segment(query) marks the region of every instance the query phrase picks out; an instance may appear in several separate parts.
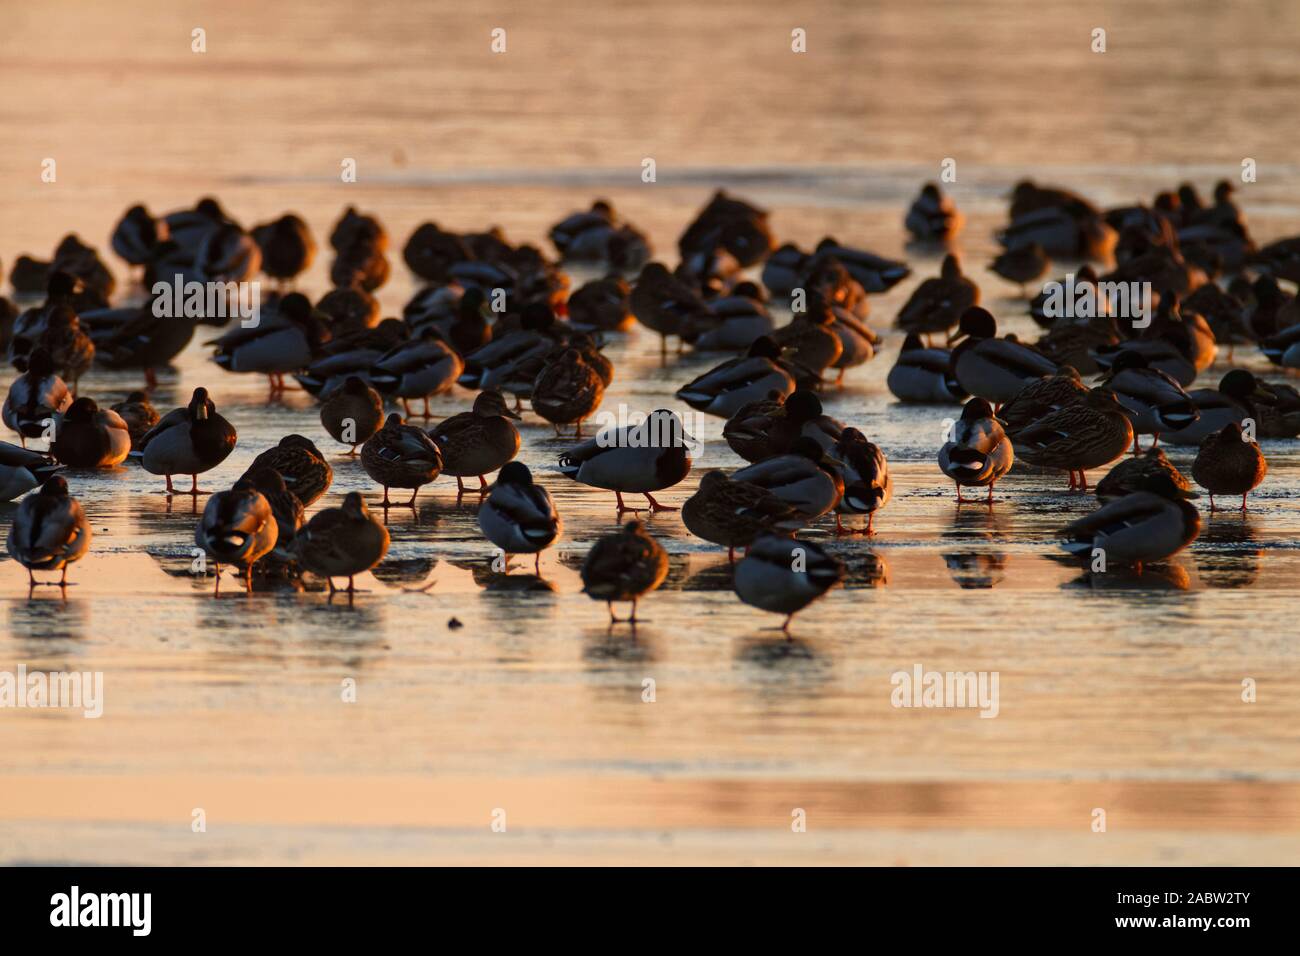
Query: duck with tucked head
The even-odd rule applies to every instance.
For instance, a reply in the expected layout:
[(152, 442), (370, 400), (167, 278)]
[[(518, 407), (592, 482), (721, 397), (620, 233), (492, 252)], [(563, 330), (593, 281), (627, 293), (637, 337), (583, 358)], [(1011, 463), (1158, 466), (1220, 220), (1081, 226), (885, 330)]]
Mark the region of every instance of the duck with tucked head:
[(620, 531), (602, 537), (596, 541), (584, 560), (581, 570), (585, 593), (594, 600), (606, 601), (609, 611), (611, 625), (619, 622), (612, 607), (615, 602), (631, 602), (631, 612), (626, 621), (635, 627), (638, 600), (658, 588), (667, 576), (669, 565), (667, 551), (651, 536), (643, 521), (631, 520)]
[(400, 416), (394, 413), (389, 415), (383, 427), (363, 444), (360, 457), (363, 468), (369, 476), (383, 486), (384, 494), (383, 504), (386, 509), (390, 504), (388, 493), (389, 488), (409, 488), (414, 490), (408, 506), (414, 507), (419, 488), (434, 481), (441, 472), (443, 463), (439, 447), (422, 429), (406, 424)]
[(1184, 429), (1199, 419), (1199, 413), (1188, 393), (1168, 374), (1150, 366), (1147, 358), (1140, 353), (1129, 350), (1118, 353), (1100, 383), (1113, 393), (1129, 413), (1135, 434), (1134, 453), (1138, 452), (1137, 435), (1153, 434), (1152, 448), (1159, 443), (1160, 434)]
[(1278, 398), (1270, 389), (1262, 385), (1251, 372), (1239, 368), (1228, 371), (1222, 378), (1217, 389), (1195, 389), (1187, 393), (1199, 415), (1189, 426), (1167, 433), (1163, 436), (1170, 445), (1199, 445), (1229, 424), (1241, 425), (1248, 419), (1259, 422), (1259, 406), (1276, 404)]
[(55, 458), (65, 465), (75, 468), (111, 468), (125, 460), (132, 448), (128, 426), (118, 414), (110, 409), (100, 409), (93, 399), (82, 397), (73, 402), (55, 432), (55, 437), (50, 449)]
[(768, 489), (746, 482), (734, 480), (718, 469), (704, 474), (696, 493), (682, 506), (682, 521), (691, 533), (707, 541), (728, 547), (728, 561), (734, 561), (735, 547), (747, 547), (760, 534), (771, 531), (793, 533), (808, 522), (795, 508)]
[(1050, 270), (1051, 262), (1042, 246), (1035, 242), (1011, 248), (997, 256), (990, 265), (989, 269), (1004, 278), (1019, 285), (1022, 298), (1028, 298), (1026, 285), (1040, 278)]
[(55, 475), (47, 479), (39, 491), (24, 498), (18, 507), (7, 540), (8, 551), (14, 559), (28, 569), (30, 587), (37, 586), (33, 571), (61, 571), (59, 586), (67, 587), (67, 566), (81, 559), (89, 549), (92, 537), (90, 524), (79, 502), (69, 494), (67, 483), (62, 476)]
[(375, 567), (387, 553), (390, 541), (387, 529), (369, 512), (361, 493), (349, 492), (340, 507), (321, 510), (299, 531), (294, 541), (293, 549), (301, 568), (327, 580), (331, 596), (336, 592), (333, 577), (348, 577), (347, 593), (354, 593), (354, 577)]
[(1190, 485), (1186, 479), (1168, 459), (1162, 449), (1154, 447), (1138, 455), (1127, 458), (1115, 465), (1095, 486), (1095, 494), (1102, 503), (1107, 503), (1149, 487), (1152, 482), (1161, 483), (1160, 475), (1167, 475), (1182, 491), (1190, 491)]
[(215, 493), (210, 497), (195, 532), (195, 543), (215, 562), (216, 588), (219, 592), (221, 564), (235, 565), (243, 571), (247, 590), (251, 590), (252, 571), (256, 562), (272, 551), (278, 539), (278, 523), (265, 496), (255, 488), (251, 480), (242, 477), (232, 489)]
[(406, 412), (410, 415), (410, 400), (418, 398), (424, 400), (424, 418), (429, 418), (429, 396), (445, 393), (450, 390), (464, 370), (464, 362), (456, 351), (439, 338), (433, 329), (427, 327), (421, 337), (400, 343), (375, 362), (369, 373), (370, 383), (383, 395), (400, 399)]
[(1032, 465), (1069, 471), (1071, 489), (1088, 490), (1085, 471), (1103, 466), (1122, 456), (1134, 439), (1132, 423), (1125, 408), (1107, 388), (1092, 389), (1084, 398), (1052, 412), (1011, 435), (1017, 454)]
[(61, 470), (62, 466), (48, 455), (33, 451), (5, 442), (0, 442), (0, 501), (11, 501), (37, 487)]
[(905, 403), (954, 404), (962, 402), (969, 394), (957, 380), (951, 369), (951, 353), (948, 349), (927, 347), (918, 333), (908, 333), (897, 359), (887, 376), (887, 387), (898, 400)]
[(922, 334), (945, 333), (957, 324), (966, 310), (980, 303), (980, 290), (977, 284), (963, 274), (960, 263), (955, 255), (950, 254), (944, 257), (939, 276), (924, 280), (914, 291), (897, 316), (896, 325), (905, 332)]
[(845, 427), (834, 449), (835, 456), (843, 462), (844, 492), (836, 508), (836, 534), (853, 533), (842, 526), (842, 515), (867, 514), (867, 524), (861, 533), (873, 535), (874, 514), (885, 506), (892, 497), (893, 481), (885, 455), (877, 445), (871, 442), (857, 428)]
[(357, 448), (375, 434), (383, 424), (384, 418), (383, 402), (380, 394), (357, 375), (349, 375), (344, 381), (321, 405), (320, 418), (323, 426), (333, 439), (351, 447), (348, 456), (357, 455)]
[(280, 474), (288, 488), (308, 507), (321, 497), (332, 483), (333, 469), (311, 440), (302, 435), (292, 434), (281, 438), (276, 446), (259, 454), (246, 471), (244, 477), (249, 477), (258, 470), (268, 468)]
[(588, 363), (576, 348), (566, 348), (554, 362), (547, 364), (536, 377), (531, 390), (531, 403), (533, 411), (553, 425), (559, 437), (561, 425), (573, 424), (575, 428), (574, 437), (581, 438), (582, 422), (596, 411), (603, 397), (605, 385), (597, 369)]
[(659, 408), (641, 422), (602, 430), (597, 436), (564, 452), (559, 459), (560, 473), (584, 485), (615, 491), (619, 514), (631, 510), (624, 505), (623, 493), (644, 494), (652, 512), (678, 510), (655, 501), (652, 493), (677, 485), (689, 474), (692, 462), (691, 447), (696, 440), (686, 433), (681, 420), (674, 412)]
[(735, 567), (734, 588), (738, 597), (745, 603), (762, 610), (785, 615), (781, 630), (787, 633), (794, 615), (825, 594), (843, 580), (846, 570), (840, 561), (812, 542), (765, 533), (754, 539), (745, 556)]
[(281, 283), (290, 282), (309, 268), (315, 258), (316, 244), (307, 225), (299, 216), (289, 213), (276, 220), (256, 226), (252, 231), (252, 238), (261, 251), (261, 268), (264, 273)]
[(172, 483), (172, 475), (189, 474), (192, 478), (191, 495), (208, 494), (197, 487), (197, 474), (211, 470), (221, 464), (235, 448), (237, 437), (236, 429), (218, 413), (205, 388), (195, 388), (189, 405), (172, 410), (141, 438), (139, 444), (142, 467), (151, 474), (165, 476), (168, 496), (176, 493)]
[(904, 222), (905, 227), (917, 242), (932, 243), (948, 242), (956, 236), (964, 224), (964, 217), (950, 197), (944, 195), (936, 183), (926, 183), (909, 209)]
[(829, 456), (817, 439), (802, 435), (795, 440), (788, 453), (775, 456), (738, 470), (731, 475), (732, 481), (750, 483), (766, 489), (791, 506), (809, 523), (832, 510), (840, 503), (845, 487), (842, 471), (844, 463)]
[(962, 487), (984, 487), (988, 489), (987, 501), (991, 506), (994, 485), (1013, 466), (1015, 455), (1011, 440), (993, 414), (993, 408), (983, 398), (973, 398), (965, 404), (961, 417), (953, 426), (949, 439), (940, 449), (938, 455), (939, 468), (957, 485), (958, 504), (963, 503)]
[(51, 423), (72, 404), (73, 396), (64, 381), (56, 374), (54, 363), (48, 351), (39, 347), (23, 360), (25, 368), (20, 376), (11, 383), (3, 408), (3, 421), (10, 429), (18, 433), (24, 446), (27, 438), (39, 438), (47, 434)]
[(661, 337), (661, 355), (667, 355), (667, 340), (670, 335), (680, 336), (685, 322), (700, 321), (700, 316), (707, 316), (709, 309), (697, 292), (688, 284), (675, 276), (662, 263), (650, 262), (643, 267), (633, 288), (630, 299), (631, 311), (637, 321)]
[(294, 565), (296, 558), (293, 549), (293, 542), (305, 519), (305, 510), (302, 502), (294, 492), (290, 491), (280, 473), (271, 468), (259, 468), (250, 471), (247, 477), (253, 487), (265, 497), (271, 508), (278, 530), (275, 547), (266, 557), (273, 564), (285, 567)]
[(781, 348), (771, 337), (762, 336), (751, 345), (745, 356), (731, 359), (706, 372), (678, 390), (675, 396), (696, 410), (726, 418), (730, 418), (744, 406), (776, 392), (783, 397), (791, 395), (796, 389), (795, 379), (781, 361)]
[(478, 523), (485, 537), (504, 553), (507, 573), (510, 554), (535, 554), (535, 571), (540, 572), (540, 552), (553, 544), (562, 532), (563, 522), (549, 493), (534, 481), (530, 470), (522, 462), (512, 461), (502, 467), (488, 495), (479, 506)]
[(238, 373), (260, 373), (268, 376), (273, 394), (285, 390), (284, 375), (304, 368), (320, 355), (323, 347), (330, 337), (324, 314), (312, 307), (308, 299), (300, 293), (290, 293), (281, 300), (274, 315), (246, 328), (241, 326), (208, 343), (217, 347), (211, 359), (221, 368)]
[(1240, 424), (1230, 423), (1204, 441), (1192, 466), (1192, 478), (1209, 493), (1210, 510), (1215, 512), (1214, 495), (1241, 495), (1241, 512), (1247, 511), (1247, 495), (1264, 480), (1268, 470), (1267, 462), (1257, 443), (1246, 436)]
[(488, 486), (484, 476), (501, 468), (518, 454), (521, 439), (518, 430), (511, 420), (518, 420), (520, 416), (510, 410), (502, 394), (496, 390), (485, 390), (476, 397), (472, 411), (456, 414), (429, 429), (429, 435), (439, 447), (443, 458), (443, 473), (457, 477), (458, 497), (464, 493), (464, 477), (478, 477), (480, 485), (480, 494), (486, 494)]
[(1182, 550), (1198, 536), (1201, 524), (1198, 512), (1186, 499), (1198, 496), (1179, 485), (1171, 475), (1162, 472), (1154, 475), (1144, 483), (1143, 489), (1112, 501), (1091, 514), (1072, 522), (1062, 530), (1067, 539), (1061, 545), (1069, 554), (1094, 562), (1100, 551), (1108, 564), (1132, 565), (1140, 574), (1143, 564), (1163, 560)]

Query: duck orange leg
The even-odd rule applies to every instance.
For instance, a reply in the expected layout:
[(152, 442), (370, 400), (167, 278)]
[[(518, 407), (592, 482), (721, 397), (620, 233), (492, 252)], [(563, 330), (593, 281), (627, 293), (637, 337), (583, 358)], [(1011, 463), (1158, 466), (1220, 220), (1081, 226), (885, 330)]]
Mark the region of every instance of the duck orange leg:
[(659, 503), (648, 493), (643, 493), (643, 496), (646, 497), (650, 505), (650, 509), (652, 513), (656, 513), (666, 511), (674, 511), (681, 510), (677, 507), (663, 505)]

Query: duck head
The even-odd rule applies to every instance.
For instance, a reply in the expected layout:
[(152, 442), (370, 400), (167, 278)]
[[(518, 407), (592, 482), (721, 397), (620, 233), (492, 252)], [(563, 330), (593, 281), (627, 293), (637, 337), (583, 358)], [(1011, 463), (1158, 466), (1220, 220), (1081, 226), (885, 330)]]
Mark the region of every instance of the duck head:
[(83, 424), (91, 422), (99, 410), (97, 403), (89, 397), (82, 397), (75, 400), (69, 408), (65, 416), (65, 421), (76, 424)]
[(209, 397), (207, 390), (203, 387), (199, 387), (194, 390), (188, 408), (188, 416), (191, 423), (195, 423), (208, 420), (215, 412), (215, 406)]
[(949, 337), (948, 342), (951, 345), (964, 339), (977, 340), (995, 338), (997, 334), (997, 326), (996, 321), (992, 314), (982, 307), (974, 306), (969, 308), (962, 314), (957, 331)]
[(69, 494), (69, 489), (66, 481), (61, 475), (56, 475), (51, 477), (42, 485), (40, 493), (42, 496), (50, 498), (67, 498)]
[(774, 361), (781, 356), (781, 348), (771, 336), (762, 335), (753, 341), (746, 353), (747, 357), (765, 358)]
[(818, 396), (810, 390), (800, 388), (787, 398), (784, 406), (786, 416), (796, 423), (801, 423), (813, 420), (823, 414), (823, 406)]
[(502, 467), (498, 473), (497, 484), (513, 485), (525, 487), (532, 486), (534, 482), (530, 471), (526, 465), (518, 461), (511, 461)]
[(479, 393), (474, 402), (473, 413), (477, 416), (486, 418), (503, 417), (519, 420), (521, 416), (509, 408), (504, 397), (498, 389), (488, 389)]
[(358, 520), (370, 520), (370, 515), (363, 496), (358, 492), (349, 492), (342, 501), (341, 509), (348, 517)]

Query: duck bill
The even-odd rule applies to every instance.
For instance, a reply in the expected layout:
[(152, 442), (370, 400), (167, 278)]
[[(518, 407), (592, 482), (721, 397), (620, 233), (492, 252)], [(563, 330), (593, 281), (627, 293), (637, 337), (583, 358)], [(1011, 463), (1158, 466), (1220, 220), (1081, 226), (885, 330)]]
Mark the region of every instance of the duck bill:
[(966, 334), (958, 330), (951, 333), (947, 336), (946, 342), (948, 346), (952, 346), (958, 343), (966, 337)]

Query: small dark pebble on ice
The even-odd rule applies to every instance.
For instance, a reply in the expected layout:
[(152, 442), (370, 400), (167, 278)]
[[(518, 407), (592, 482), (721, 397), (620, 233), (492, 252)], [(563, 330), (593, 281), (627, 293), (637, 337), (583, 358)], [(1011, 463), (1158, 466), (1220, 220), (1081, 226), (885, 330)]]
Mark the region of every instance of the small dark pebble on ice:
[(462, 622), (456, 617), (453, 617), (449, 620), (447, 625), (449, 629), (458, 629), (464, 626)]

